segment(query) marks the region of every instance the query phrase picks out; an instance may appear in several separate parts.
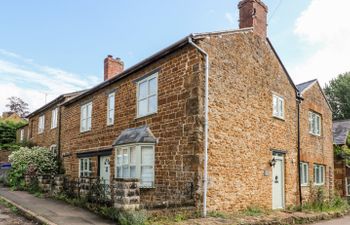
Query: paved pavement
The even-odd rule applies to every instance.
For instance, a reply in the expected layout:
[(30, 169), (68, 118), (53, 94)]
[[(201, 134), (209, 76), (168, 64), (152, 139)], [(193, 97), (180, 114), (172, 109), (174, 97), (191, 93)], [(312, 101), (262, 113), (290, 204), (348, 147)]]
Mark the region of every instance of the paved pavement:
[(21, 209), (32, 215), (42, 219), (42, 222), (53, 225), (55, 224), (60, 225), (109, 225), (114, 223), (110, 221), (102, 219), (98, 216), (84, 209), (83, 209), (69, 205), (63, 202), (50, 199), (36, 197), (26, 192), (18, 191), (12, 191), (7, 188), (1, 187), (0, 190), (0, 196), (10, 201), (16, 205)]
[(347, 215), (347, 216), (340, 218), (327, 221), (319, 222), (312, 225), (350, 225), (350, 215)]

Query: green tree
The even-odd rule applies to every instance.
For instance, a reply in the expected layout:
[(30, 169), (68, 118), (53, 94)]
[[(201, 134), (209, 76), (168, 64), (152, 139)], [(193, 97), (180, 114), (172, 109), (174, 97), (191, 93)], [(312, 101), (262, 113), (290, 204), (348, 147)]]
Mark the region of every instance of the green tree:
[(28, 108), (28, 104), (25, 102), (20, 98), (12, 96), (13, 97), (8, 98), (9, 102), (10, 103), (6, 104), (6, 107), (9, 108), (10, 112), (14, 112), (15, 113), (21, 117), (23, 118), (24, 117), (29, 113)]
[(18, 122), (9, 120), (0, 120), (0, 149), (7, 149), (11, 150), (18, 149), (19, 147), (16, 143), (16, 131), (19, 127), (23, 126), (26, 122), (22, 121)]
[(342, 119), (350, 119), (350, 72), (346, 72), (348, 73), (341, 74), (337, 76), (337, 77), (333, 79), (327, 84), (326, 85), (324, 89), (325, 94), (333, 110), (333, 119), (337, 120)]

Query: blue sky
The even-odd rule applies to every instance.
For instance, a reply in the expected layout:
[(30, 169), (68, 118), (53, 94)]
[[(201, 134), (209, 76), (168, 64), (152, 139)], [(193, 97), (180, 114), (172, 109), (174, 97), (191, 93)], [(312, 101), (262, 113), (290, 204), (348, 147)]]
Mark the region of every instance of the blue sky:
[[(163, 1), (157, 0), (141, 1), (131, 0), (127, 1), (117, 0), (99, 1), (95, 0), (27, 1), (12, 0), (3, 2), (0, 9), (0, 112), (5, 110), (6, 98), (13, 95), (21, 97), (30, 104), (31, 111), (45, 103), (45, 94), (47, 101), (62, 93), (90, 87), (102, 81), (103, 75), (103, 59), (109, 54), (122, 58), (128, 68), (132, 65), (190, 33), (238, 28), (238, 0), (190, 0)], [(300, 0), (296, 1), (278, 0), (263, 0), (269, 7), (269, 20), (268, 35), (296, 83), (319, 77), (322, 84), (328, 81), (339, 73), (347, 71), (346, 62), (338, 63), (336, 70), (330, 65), (325, 68), (318, 68), (318, 63), (329, 62), (329, 53), (338, 53), (336, 43), (346, 39), (350, 33), (348, 25), (337, 25), (336, 37), (343, 37), (335, 42), (335, 37), (328, 34), (322, 24), (328, 23), (326, 16), (332, 1), (350, 4), (345, 0)], [(340, 19), (335, 12), (330, 18)], [(330, 58), (335, 61), (335, 55)]]

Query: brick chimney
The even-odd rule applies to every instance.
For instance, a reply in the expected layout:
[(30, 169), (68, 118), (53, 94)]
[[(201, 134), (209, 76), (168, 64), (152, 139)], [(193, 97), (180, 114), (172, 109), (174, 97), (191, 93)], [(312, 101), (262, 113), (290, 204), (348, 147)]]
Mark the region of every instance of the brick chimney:
[(123, 61), (119, 58), (115, 58), (115, 60), (112, 55), (108, 55), (104, 60), (104, 80), (107, 80), (121, 73), (124, 69), (124, 65)]
[(240, 16), (239, 23), (239, 28), (244, 28), (253, 27), (253, 31), (258, 35), (263, 38), (267, 38), (267, 19), (268, 7), (260, 0), (243, 0), (239, 2), (238, 7)]

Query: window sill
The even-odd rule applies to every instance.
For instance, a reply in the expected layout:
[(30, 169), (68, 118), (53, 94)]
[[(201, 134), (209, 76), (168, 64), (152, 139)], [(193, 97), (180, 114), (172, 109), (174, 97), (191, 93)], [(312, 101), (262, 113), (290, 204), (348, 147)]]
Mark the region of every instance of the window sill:
[(105, 125), (108, 127), (110, 127), (114, 126), (114, 123), (110, 124)]
[(144, 115), (135, 117), (135, 119), (133, 120), (135, 120), (147, 117), (153, 116), (153, 115), (157, 114), (157, 111), (155, 112)]
[(314, 183), (314, 186), (324, 186), (324, 183), (319, 183), (321, 184)]
[(53, 130), (57, 128), (57, 126), (52, 128), (50, 129)]
[(80, 134), (84, 134), (87, 133), (91, 131), (91, 128), (90, 130), (84, 131), (80, 131)]
[(317, 134), (311, 133), (309, 132), (310, 135), (317, 137), (321, 137), (321, 134)]
[(306, 184), (301, 184), (301, 187), (308, 187), (310, 185)]
[(283, 117), (281, 117), (273, 115), (273, 119), (274, 118), (281, 121), (285, 121), (285, 118)]

